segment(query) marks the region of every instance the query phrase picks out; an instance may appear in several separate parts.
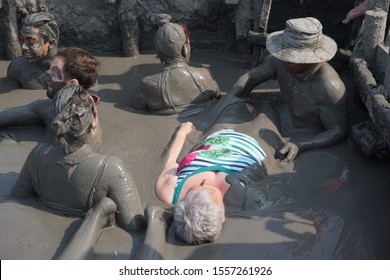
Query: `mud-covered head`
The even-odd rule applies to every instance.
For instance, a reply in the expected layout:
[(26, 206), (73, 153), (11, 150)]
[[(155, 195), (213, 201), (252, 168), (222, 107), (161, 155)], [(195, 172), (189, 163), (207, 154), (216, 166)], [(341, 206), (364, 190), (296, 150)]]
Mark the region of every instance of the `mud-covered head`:
[(154, 42), (156, 51), (158, 56), (162, 63), (170, 64), (180, 62), (184, 62), (188, 63), (190, 56), (190, 48), (189, 33), (188, 29), (184, 24), (171, 23), (171, 16), (164, 14), (159, 14), (157, 17), (157, 24), (160, 26), (154, 37)]
[(35, 61), (39, 60), (47, 55), (50, 49), (56, 49), (57, 47), (59, 36), (59, 27), (53, 16), (51, 14), (44, 12), (29, 14), (23, 21), (22, 27), (20, 31), (20, 38), (22, 49), (23, 54), (29, 62)]
[(51, 127), (52, 132), (58, 137), (58, 141), (67, 154), (75, 151), (86, 143), (87, 136), (95, 126), (96, 112), (96, 105), (98, 102), (98, 97), (90, 94), (80, 86), (68, 85), (61, 90), (67, 91), (71, 90), (73, 94), (66, 104), (60, 110), (56, 117), (52, 122)]
[(57, 93), (61, 89), (68, 83), (76, 85), (76, 84), (80, 85), (87, 90), (96, 84), (98, 75), (101, 68), (101, 62), (87, 51), (83, 49), (75, 47), (70, 47), (66, 48), (60, 48), (53, 59), (49, 69), (46, 73), (44, 78), (47, 91), (46, 93), (49, 98), (53, 98)]

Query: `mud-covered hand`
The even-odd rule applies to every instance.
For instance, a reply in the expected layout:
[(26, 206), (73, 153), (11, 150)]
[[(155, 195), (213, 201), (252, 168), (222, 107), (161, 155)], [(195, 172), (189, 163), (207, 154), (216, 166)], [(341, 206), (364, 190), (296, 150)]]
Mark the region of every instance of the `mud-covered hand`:
[(298, 153), (299, 149), (297, 145), (291, 142), (287, 142), (284, 146), (279, 152), (284, 155), (286, 155), (285, 159), (282, 160), (282, 162), (290, 162), (293, 160), (294, 160)]

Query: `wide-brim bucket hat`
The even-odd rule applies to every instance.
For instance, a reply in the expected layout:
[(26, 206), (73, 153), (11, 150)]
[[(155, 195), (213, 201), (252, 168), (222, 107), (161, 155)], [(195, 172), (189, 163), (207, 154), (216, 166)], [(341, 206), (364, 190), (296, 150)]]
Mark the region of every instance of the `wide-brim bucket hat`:
[(267, 38), (266, 43), (267, 50), (274, 56), (279, 59), (287, 62), (303, 64), (304, 63), (317, 63), (330, 60), (335, 54), (337, 50), (337, 45), (335, 41), (322, 33), (322, 24), (316, 18), (310, 17), (291, 19), (287, 21), (285, 30), (271, 33)]

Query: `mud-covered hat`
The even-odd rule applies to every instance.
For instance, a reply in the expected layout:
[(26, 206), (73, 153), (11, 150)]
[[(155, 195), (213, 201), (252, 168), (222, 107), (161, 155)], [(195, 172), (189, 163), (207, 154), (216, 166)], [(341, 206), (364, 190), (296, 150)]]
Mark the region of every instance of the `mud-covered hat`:
[(281, 60), (293, 63), (317, 63), (330, 60), (335, 54), (337, 50), (337, 45), (335, 41), (322, 33), (322, 24), (316, 18), (311, 17), (291, 19), (286, 22), (286, 30), (274, 32), (267, 37), (266, 44), (267, 49), (272, 55)]

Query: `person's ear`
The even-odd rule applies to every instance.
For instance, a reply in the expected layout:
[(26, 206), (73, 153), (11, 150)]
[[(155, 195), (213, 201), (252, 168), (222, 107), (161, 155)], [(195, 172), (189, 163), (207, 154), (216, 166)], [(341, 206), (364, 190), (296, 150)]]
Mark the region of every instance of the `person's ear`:
[(79, 85), (79, 83), (77, 79), (71, 79), (67, 81), (69, 82), (68, 83), (71, 85)]
[(189, 47), (188, 43), (185, 43), (182, 48), (181, 53), (184, 58), (187, 58), (189, 55)]
[(94, 107), (93, 118), (91, 126), (92, 129), (95, 129), (97, 127), (98, 121), (97, 106), (96, 104), (93, 104)]

